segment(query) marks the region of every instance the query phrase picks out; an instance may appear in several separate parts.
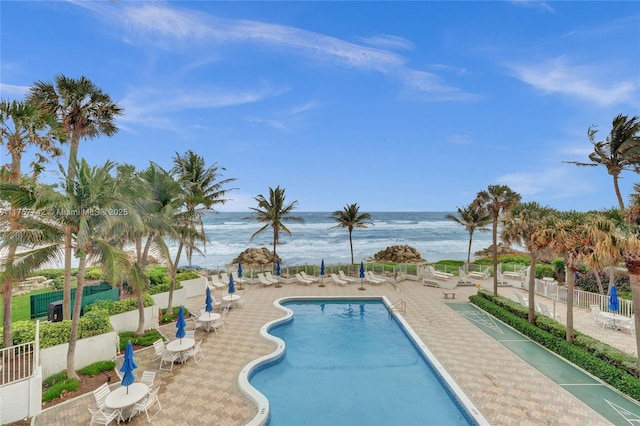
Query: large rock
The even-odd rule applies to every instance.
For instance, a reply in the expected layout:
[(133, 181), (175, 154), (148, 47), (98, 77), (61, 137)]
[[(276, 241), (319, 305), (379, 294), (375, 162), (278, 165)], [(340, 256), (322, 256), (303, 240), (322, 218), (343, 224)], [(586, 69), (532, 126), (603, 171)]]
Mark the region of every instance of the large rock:
[(233, 259), (232, 263), (241, 263), (247, 266), (259, 266), (267, 264), (275, 263), (276, 261), (281, 260), (278, 256), (274, 256), (273, 252), (265, 247), (260, 248), (249, 248), (244, 251), (237, 257)]
[(388, 247), (384, 250), (380, 251), (374, 255), (374, 260), (382, 262), (411, 263), (424, 263), (425, 261), (421, 256), (421, 254), (413, 247), (406, 245), (397, 245)]

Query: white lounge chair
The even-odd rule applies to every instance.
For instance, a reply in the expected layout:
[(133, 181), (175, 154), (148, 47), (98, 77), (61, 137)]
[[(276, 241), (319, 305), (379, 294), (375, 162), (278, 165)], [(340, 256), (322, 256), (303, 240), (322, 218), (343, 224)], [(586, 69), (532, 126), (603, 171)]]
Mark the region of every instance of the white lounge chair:
[(348, 282), (341, 279), (335, 274), (330, 274), (330, 276), (333, 282), (338, 285), (343, 286), (349, 283)]
[(300, 274), (304, 279), (309, 280), (313, 282), (319, 282), (320, 280), (319, 278), (311, 276), (308, 276), (305, 271), (301, 271)]
[(486, 269), (479, 271), (472, 271), (467, 274), (469, 277), (477, 279), (488, 279), (490, 276), (490, 269), (488, 266)]
[(271, 272), (268, 271), (264, 273), (264, 275), (266, 279), (274, 284), (278, 284), (279, 283), (279, 279), (278, 278), (273, 276)]
[(218, 275), (213, 275), (209, 277), (209, 281), (212, 286), (219, 289), (219, 288), (223, 288), (226, 287), (226, 283), (225, 285), (220, 279)]
[(559, 313), (555, 312), (555, 318), (554, 316), (550, 311), (546, 304), (542, 303), (538, 303), (538, 307), (539, 307), (541, 313), (546, 316), (553, 318), (558, 321), (560, 322), (561, 321), (561, 317)]
[(354, 278), (346, 276), (346, 275), (341, 269), (340, 271), (339, 269), (338, 274), (341, 280), (348, 282), (346, 283), (355, 283), (357, 280)]
[(264, 286), (270, 286), (274, 284), (274, 283), (266, 278), (263, 273), (258, 273), (257, 276), (259, 283)]
[(372, 271), (366, 271), (364, 281), (372, 284), (377, 285), (381, 284), (386, 281), (380, 279), (374, 275)]
[(438, 271), (432, 266), (428, 266), (427, 269), (428, 276), (438, 280), (448, 280), (454, 277), (455, 276), (454, 274), (440, 271)]
[(307, 285), (313, 284), (313, 281), (306, 279), (299, 273), (296, 273), (295, 276), (297, 280), (300, 284)]

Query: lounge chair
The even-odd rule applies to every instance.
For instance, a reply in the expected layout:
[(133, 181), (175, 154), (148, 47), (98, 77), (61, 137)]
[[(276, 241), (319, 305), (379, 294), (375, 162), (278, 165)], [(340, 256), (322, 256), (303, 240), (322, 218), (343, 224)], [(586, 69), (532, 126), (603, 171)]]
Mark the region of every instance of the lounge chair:
[(267, 279), (262, 273), (258, 273), (257, 276), (259, 283), (264, 286), (270, 286), (274, 284), (272, 281), (268, 280)]
[(469, 277), (477, 279), (488, 279), (490, 276), (490, 269), (488, 266), (485, 270), (477, 271), (472, 271), (467, 274)]
[(275, 284), (277, 284), (279, 283), (279, 279), (278, 278), (273, 276), (271, 272), (268, 271), (264, 273), (265, 278)]
[(341, 279), (335, 274), (330, 274), (330, 276), (335, 284), (342, 286), (348, 284), (347, 281), (345, 281)]
[(559, 313), (555, 313), (555, 319), (554, 316), (550, 311), (546, 304), (542, 303), (538, 303), (538, 307), (539, 307), (541, 313), (546, 316), (553, 318), (558, 321), (561, 321), (561, 317)]
[(313, 282), (319, 282), (320, 280), (319, 278), (311, 276), (308, 276), (305, 271), (301, 271), (300, 274), (304, 279), (309, 280)]
[(339, 274), (339, 278), (348, 283), (355, 283), (356, 281), (356, 279), (351, 277), (346, 276), (346, 274), (341, 270), (339, 270), (338, 273)]
[(225, 285), (220, 279), (218, 275), (213, 275), (209, 277), (209, 281), (213, 287), (218, 288), (222, 288), (226, 287), (226, 283)]
[(384, 281), (378, 278), (370, 271), (366, 271), (364, 281), (372, 284), (377, 285), (382, 284)]
[(451, 273), (444, 272), (438, 271), (432, 266), (428, 266), (427, 269), (428, 276), (438, 280), (448, 280), (454, 277), (455, 275)]
[(299, 273), (296, 273), (295, 276), (297, 280), (300, 284), (307, 285), (313, 284), (313, 281), (306, 279)]

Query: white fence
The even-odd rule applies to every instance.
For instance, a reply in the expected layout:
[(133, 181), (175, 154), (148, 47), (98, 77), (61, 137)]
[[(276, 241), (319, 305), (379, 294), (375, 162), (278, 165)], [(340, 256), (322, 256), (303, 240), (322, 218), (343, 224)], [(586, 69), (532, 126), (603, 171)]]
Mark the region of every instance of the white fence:
[[(573, 291), (573, 305), (587, 309), (592, 305), (598, 305), (602, 311), (610, 312), (609, 305), (609, 296), (575, 289)], [(558, 301), (566, 303), (568, 290), (566, 286), (560, 286), (553, 282), (544, 281), (540, 279), (536, 279), (535, 284), (535, 293)], [(633, 308), (632, 301), (618, 298), (619, 304), (619, 309), (618, 313), (630, 317), (633, 313)], [(524, 287), (527, 291), (529, 289), (528, 280), (524, 282)]]

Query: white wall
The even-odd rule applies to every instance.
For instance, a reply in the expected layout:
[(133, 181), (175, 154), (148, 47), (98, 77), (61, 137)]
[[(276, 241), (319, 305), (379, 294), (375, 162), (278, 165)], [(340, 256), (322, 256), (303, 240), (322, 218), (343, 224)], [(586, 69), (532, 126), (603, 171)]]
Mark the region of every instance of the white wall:
[[(75, 368), (78, 370), (86, 366), (99, 361), (110, 360), (114, 360), (118, 349), (117, 344), (117, 333), (112, 331), (100, 335), (78, 340), (76, 344), (75, 359)], [(46, 379), (52, 375), (61, 372), (67, 368), (66, 362), (68, 346), (68, 342), (41, 350), (42, 376)]]
[(181, 284), (186, 291), (186, 297), (189, 298), (197, 296), (204, 296), (207, 283), (207, 277), (200, 277), (198, 278), (189, 280), (181, 281)]
[(26, 418), (35, 416), (41, 414), (42, 388), (42, 371), (39, 367), (33, 377), (8, 385), (0, 387), (0, 424), (5, 424)]
[[(184, 287), (180, 289), (174, 290), (173, 294), (172, 305), (173, 307), (187, 304), (186, 303), (187, 297), (187, 291)], [(168, 300), (169, 292), (165, 292), (152, 295), (154, 301), (158, 308), (165, 309), (168, 304)]]
[[(110, 316), (109, 318), (114, 331), (117, 333), (125, 331), (135, 331), (138, 329), (139, 319), (139, 313), (137, 309), (133, 311), (129, 311), (119, 314)], [(157, 328), (159, 324), (158, 311), (158, 306), (153, 306), (144, 308), (144, 315), (145, 319), (144, 330), (148, 330), (153, 328)]]

